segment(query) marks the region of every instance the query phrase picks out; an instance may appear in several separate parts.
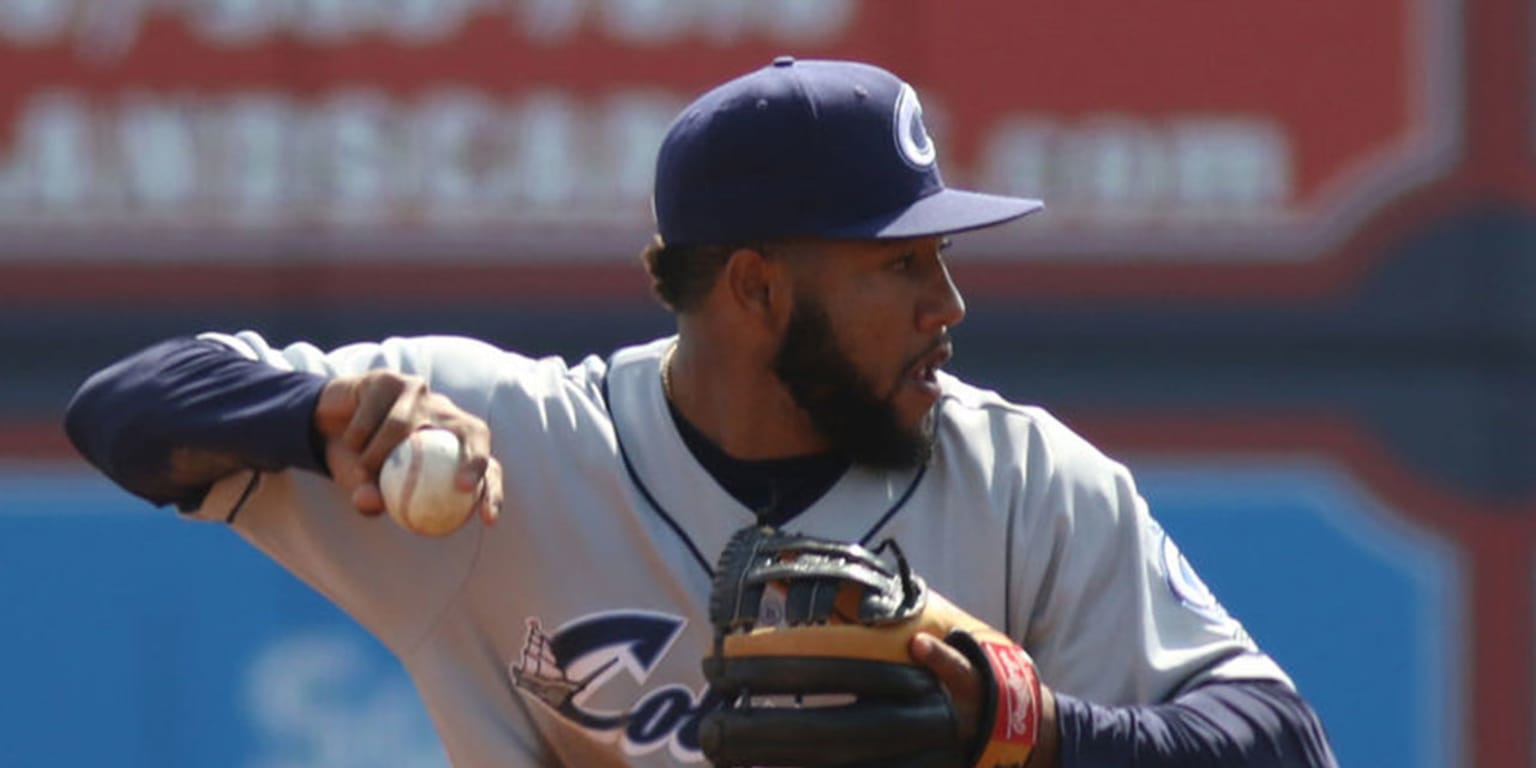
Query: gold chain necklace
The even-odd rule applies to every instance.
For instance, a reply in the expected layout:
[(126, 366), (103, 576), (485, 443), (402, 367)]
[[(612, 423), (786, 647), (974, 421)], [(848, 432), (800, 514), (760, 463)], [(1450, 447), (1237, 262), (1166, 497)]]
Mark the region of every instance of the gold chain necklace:
[(660, 376), (664, 395), (666, 399), (670, 401), (674, 400), (673, 393), (672, 370), (672, 363), (677, 347), (676, 343), (668, 347), (661, 360), (660, 367)]

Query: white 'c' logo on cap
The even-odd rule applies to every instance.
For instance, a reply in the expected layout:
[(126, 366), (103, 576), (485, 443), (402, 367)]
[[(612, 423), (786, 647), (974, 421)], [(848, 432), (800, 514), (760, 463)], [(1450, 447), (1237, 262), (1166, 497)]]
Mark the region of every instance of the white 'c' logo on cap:
[(910, 85), (903, 83), (896, 103), (893, 127), (897, 146), (904, 159), (914, 167), (923, 168), (932, 165), (936, 158), (936, 149), (924, 126), (922, 119), (922, 109), (915, 91)]

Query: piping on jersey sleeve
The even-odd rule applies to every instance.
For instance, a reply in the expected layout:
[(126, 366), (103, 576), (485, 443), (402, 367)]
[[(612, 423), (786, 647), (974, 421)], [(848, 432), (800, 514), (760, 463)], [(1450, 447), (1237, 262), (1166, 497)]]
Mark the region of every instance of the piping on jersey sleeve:
[(239, 496), (231, 506), (224, 519), (224, 524), (233, 524), (237, 516), (254, 493), (263, 475), (261, 471), (253, 471), (252, 475)]

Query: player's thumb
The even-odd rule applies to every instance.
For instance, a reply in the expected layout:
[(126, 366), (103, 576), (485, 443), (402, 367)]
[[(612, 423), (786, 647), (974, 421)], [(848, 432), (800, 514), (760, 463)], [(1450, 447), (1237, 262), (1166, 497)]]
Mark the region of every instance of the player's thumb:
[(360, 399), (359, 379), (354, 378), (337, 378), (329, 381), (322, 389), (315, 406), (312, 418), (312, 429), (315, 439), (322, 445), (326, 468), (332, 479), (348, 496), (353, 508), (366, 515), (376, 515), (384, 510), (382, 495), (363, 465), (361, 454), (343, 438), (357, 413)]
[(358, 381), (354, 378), (338, 378), (330, 380), (324, 385), (316, 402), (312, 417), (312, 427), (319, 437), (327, 443), (344, 433), (353, 418), (359, 403)]
[(969, 661), (960, 651), (932, 635), (925, 632), (919, 632), (913, 636), (909, 644), (909, 652), (915, 661), (933, 673), (948, 693), (955, 712), (962, 742), (967, 744), (976, 733), (981, 694), (981, 682), (977, 672)]

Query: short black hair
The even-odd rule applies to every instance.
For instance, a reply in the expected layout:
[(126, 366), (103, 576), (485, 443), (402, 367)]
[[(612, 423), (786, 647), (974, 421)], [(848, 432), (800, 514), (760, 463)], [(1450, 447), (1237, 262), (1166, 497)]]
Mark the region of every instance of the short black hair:
[(713, 245), (667, 246), (657, 236), (642, 252), (641, 257), (651, 278), (653, 292), (660, 302), (675, 313), (685, 313), (697, 309), (714, 284), (731, 255), (743, 245)]

